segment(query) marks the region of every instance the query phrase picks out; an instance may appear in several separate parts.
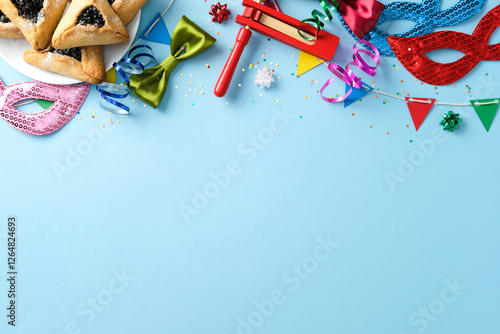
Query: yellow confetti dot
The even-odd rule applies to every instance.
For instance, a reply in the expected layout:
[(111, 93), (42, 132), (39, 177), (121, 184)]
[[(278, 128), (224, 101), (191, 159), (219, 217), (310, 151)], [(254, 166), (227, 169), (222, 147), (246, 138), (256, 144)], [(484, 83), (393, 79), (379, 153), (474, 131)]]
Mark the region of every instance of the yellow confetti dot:
[(395, 68), (398, 70), (401, 68), (397, 67)]
[(202, 91), (199, 93), (203, 95), (204, 93), (204, 91)]
[(279, 99), (277, 99), (276, 102), (279, 103)]
[(185, 97), (188, 97), (188, 94), (185, 94)]
[(245, 69), (243, 67), (242, 71), (245, 72)]
[(115, 122), (120, 123), (120, 121), (118, 120)]
[(183, 72), (182, 74), (181, 72), (181, 76), (184, 76)]
[(192, 81), (190, 81), (189, 83), (191, 86), (192, 82)]
[(373, 125), (370, 125), (370, 128), (373, 128)]
[(307, 99), (307, 96), (304, 96), (305, 99)]
[(179, 86), (175, 86), (176, 90), (178, 87)]
[(102, 129), (103, 128), (106, 126), (102, 125)]
[(195, 92), (198, 92), (198, 89), (195, 89)]
[(230, 103), (226, 102), (226, 106), (227, 105)]
[(243, 85), (239, 84), (237, 85), (240, 87)]
[(280, 78), (282, 77), (278, 76), (278, 80), (282, 79)]
[(202, 87), (202, 84), (199, 84), (199, 87)]

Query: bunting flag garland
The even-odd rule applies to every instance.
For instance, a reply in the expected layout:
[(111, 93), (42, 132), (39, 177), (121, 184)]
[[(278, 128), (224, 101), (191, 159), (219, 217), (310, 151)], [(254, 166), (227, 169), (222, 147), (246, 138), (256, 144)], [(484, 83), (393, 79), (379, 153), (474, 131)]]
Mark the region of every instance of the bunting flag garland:
[(302, 51), (300, 51), (297, 71), (297, 75), (298, 77), (312, 69), (324, 62), (324, 61), (306, 52)]
[[(352, 87), (352, 91), (350, 95), (344, 100), (344, 108), (346, 108), (353, 103), (357, 101), (374, 89), (370, 87), (365, 83), (363, 82), (362, 81), (363, 85), (361, 88)], [(351, 88), (351, 86), (350, 85), (346, 83), (345, 90), (346, 95)]]
[(470, 102), (486, 130), (488, 133), (499, 106), (499, 99), (484, 99), (482, 100), (471, 100)]
[[(157, 15), (155, 19), (152, 20), (152, 21), (141, 35), (141, 37), (137, 39), (133, 45), (130, 47), (133, 48), (139, 44), (143, 39), (143, 37), (148, 38), (147, 36), (150, 36), (151, 31), (156, 29), (156, 25), (161, 21), (164, 26), (165, 24), (162, 19), (163, 17), (171, 7), (175, 0), (171, 0), (169, 4), (166, 8), (160, 15), (159, 18)], [(167, 31), (169, 42), (168, 46), (171, 42), (170, 34), (168, 34), (168, 29)], [(160, 31), (162, 31), (162, 29), (160, 26)], [(166, 27), (165, 25), (165, 29), (166, 31)]]
[[(414, 98), (410, 97), (406, 97), (405, 99), (407, 103), (416, 131), (417, 131), (434, 105), (437, 99)], [(421, 102), (425, 101), (425, 103)]]
[(105, 82), (112, 83), (116, 84), (117, 80), (116, 79), (116, 71), (114, 67), (112, 68), (106, 72), (106, 77)]
[(278, 4), (277, 0), (268, 0), (263, 3), (264, 5), (278, 11), (279, 12), (281, 12), (281, 10)]
[[(460, 103), (438, 102), (434, 99), (430, 98), (402, 97), (397, 96), (371, 88), (364, 82), (360, 90), (352, 86), (351, 98), (349, 95), (344, 101), (344, 108), (348, 107), (354, 102), (358, 100), (363, 96), (371, 92), (387, 96), (404, 101), (407, 103), (416, 131), (418, 130), (433, 106), (440, 106), (463, 107), (472, 106), (475, 110), (479, 118), (487, 131), (489, 130), (500, 104), (500, 98), (485, 99), (479, 100), (472, 100), (468, 103)], [(346, 83), (346, 91), (351, 89), (350, 85)]]
[(54, 102), (53, 101), (49, 101), (40, 99), (38, 99), (34, 101), (39, 105), (45, 110), (46, 110), (52, 106)]
[(162, 14), (158, 13), (148, 26), (146, 28), (140, 36), (140, 39), (162, 44), (170, 45), (171, 41), (171, 37), (165, 24), (162, 18)]

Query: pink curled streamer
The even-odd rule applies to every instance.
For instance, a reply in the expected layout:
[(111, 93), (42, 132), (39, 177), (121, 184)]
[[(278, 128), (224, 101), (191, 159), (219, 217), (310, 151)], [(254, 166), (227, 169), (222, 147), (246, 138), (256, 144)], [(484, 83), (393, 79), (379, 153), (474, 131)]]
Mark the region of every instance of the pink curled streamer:
[[(321, 96), (324, 101), (332, 103), (337, 103), (345, 100), (352, 92), (353, 87), (358, 89), (362, 88), (362, 82), (353, 72), (349, 67), (351, 65), (359, 68), (368, 75), (373, 76), (376, 74), (376, 70), (379, 65), (380, 59), (380, 54), (376, 47), (371, 43), (365, 40), (358, 40), (353, 47), (353, 61), (348, 63), (345, 69), (334, 63), (330, 63), (327, 69), (341, 80), (350, 86), (349, 91), (342, 96), (337, 98), (330, 98), (323, 96), (324, 90), (335, 80), (332, 76), (322, 87), (320, 91)], [(362, 59), (360, 53), (367, 55), (376, 62), (376, 66), (371, 66)], [(358, 50), (356, 46), (357, 43), (368, 45), (375, 53), (362, 49)]]

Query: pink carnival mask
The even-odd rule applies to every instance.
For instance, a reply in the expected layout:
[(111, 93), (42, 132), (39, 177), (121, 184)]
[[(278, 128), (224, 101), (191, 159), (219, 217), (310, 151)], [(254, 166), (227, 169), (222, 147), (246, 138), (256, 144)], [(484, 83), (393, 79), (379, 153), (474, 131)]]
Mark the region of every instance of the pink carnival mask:
[[(90, 84), (62, 85), (58, 85), (32, 81), (15, 84), (6, 87), (0, 78), (0, 116), (13, 127), (24, 133), (32, 135), (45, 135), (57, 131), (70, 121), (80, 108), (88, 95), (90, 88)], [(22, 112), (16, 109), (14, 105), (19, 102), (30, 99), (41, 99), (54, 102), (52, 106), (41, 113), (33, 114)]]

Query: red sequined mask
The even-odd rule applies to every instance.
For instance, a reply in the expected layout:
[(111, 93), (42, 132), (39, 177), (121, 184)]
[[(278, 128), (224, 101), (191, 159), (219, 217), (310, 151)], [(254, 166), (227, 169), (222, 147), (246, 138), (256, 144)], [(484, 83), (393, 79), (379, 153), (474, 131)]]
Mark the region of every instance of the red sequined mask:
[[(436, 32), (418, 37), (408, 38), (392, 36), (388, 38), (390, 45), (396, 56), (404, 67), (419, 80), (432, 85), (446, 85), (457, 81), (462, 78), (467, 74), (482, 61), (496, 61), (500, 60), (500, 43), (493, 45), (489, 45), (489, 41), (492, 35), (500, 25), (500, 5), (499, 5), (486, 14), (478, 24), (472, 35), (457, 32), (449, 31)], [(428, 58), (424, 53), (441, 49), (454, 49), (462, 52), (466, 55), (454, 62), (446, 64), (438, 63)]]

